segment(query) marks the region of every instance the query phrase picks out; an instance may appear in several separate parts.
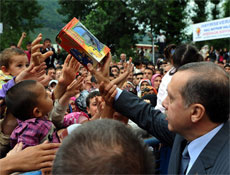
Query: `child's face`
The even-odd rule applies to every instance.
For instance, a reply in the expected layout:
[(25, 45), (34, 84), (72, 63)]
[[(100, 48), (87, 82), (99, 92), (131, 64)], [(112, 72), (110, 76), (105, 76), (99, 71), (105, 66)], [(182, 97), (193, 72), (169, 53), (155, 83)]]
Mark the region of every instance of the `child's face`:
[(89, 107), (87, 107), (87, 110), (90, 115), (91, 113), (92, 118), (98, 111), (96, 97), (94, 97), (90, 99)]
[(42, 117), (46, 115), (52, 110), (53, 106), (53, 102), (43, 85), (41, 83), (37, 82), (34, 88), (34, 91), (39, 94), (39, 96), (37, 100), (37, 106), (40, 112), (42, 113)]
[(25, 69), (26, 69), (26, 68), (28, 65), (28, 60), (26, 55), (14, 55), (13, 57), (12, 55), (11, 62), (9, 65), (9, 68), (7, 70), (8, 73), (13, 76), (16, 76)]

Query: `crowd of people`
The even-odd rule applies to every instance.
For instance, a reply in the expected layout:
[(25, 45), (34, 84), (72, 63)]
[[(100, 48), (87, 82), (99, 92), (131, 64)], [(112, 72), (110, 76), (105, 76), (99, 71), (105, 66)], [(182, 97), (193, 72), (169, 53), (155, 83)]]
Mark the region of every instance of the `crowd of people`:
[[(229, 78), (230, 74), (229, 53), (226, 49), (220, 54), (212, 48), (205, 56), (194, 46), (187, 44), (178, 45), (170, 44), (160, 51), (164, 53), (164, 60), (158, 59), (156, 66), (151, 62), (134, 61), (121, 52), (119, 62), (114, 61), (110, 52), (103, 60), (103, 64), (94, 67), (90, 64), (83, 66), (70, 54), (64, 59), (64, 63), (58, 62), (59, 51), (55, 51), (49, 38), (43, 39), (40, 33), (33, 42), (28, 42), (25, 50), (21, 47), (26, 34), (22, 33), (17, 46), (13, 46), (2, 51), (0, 55), (0, 116), (0, 160), (1, 174), (10, 174), (14, 172), (25, 172), (47, 174), (155, 174), (154, 154), (144, 142), (146, 138), (156, 138), (163, 144), (172, 148), (171, 156), (168, 168), (168, 174), (229, 174)], [(185, 159), (189, 160), (187, 165)]]

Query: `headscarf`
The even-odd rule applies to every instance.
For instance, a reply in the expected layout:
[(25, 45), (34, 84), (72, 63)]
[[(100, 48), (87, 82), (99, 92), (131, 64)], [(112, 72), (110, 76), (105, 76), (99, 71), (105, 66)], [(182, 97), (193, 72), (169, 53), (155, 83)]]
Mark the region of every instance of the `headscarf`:
[(161, 77), (162, 79), (162, 75), (160, 74), (154, 74), (151, 79), (152, 87), (154, 87), (154, 82), (157, 77)]

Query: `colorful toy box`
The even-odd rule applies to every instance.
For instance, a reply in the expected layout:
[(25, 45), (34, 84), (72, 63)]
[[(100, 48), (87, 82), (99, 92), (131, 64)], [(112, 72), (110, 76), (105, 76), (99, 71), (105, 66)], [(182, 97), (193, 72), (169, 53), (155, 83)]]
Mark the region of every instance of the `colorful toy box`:
[(78, 60), (81, 64), (85, 66), (85, 68), (88, 63), (92, 63), (94, 67), (99, 63), (102, 63), (103, 58), (109, 53), (110, 49), (105, 45), (100, 42), (93, 34), (89, 32), (86, 28), (77, 18), (73, 18), (66, 26), (62, 28), (62, 29), (59, 33), (56, 38), (56, 42), (64, 49)]

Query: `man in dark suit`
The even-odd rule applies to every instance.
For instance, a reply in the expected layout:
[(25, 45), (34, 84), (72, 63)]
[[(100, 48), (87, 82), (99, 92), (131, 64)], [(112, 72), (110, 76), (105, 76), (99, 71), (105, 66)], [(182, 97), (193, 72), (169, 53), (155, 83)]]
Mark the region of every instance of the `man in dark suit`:
[[(115, 110), (128, 117), (148, 132), (156, 137), (162, 142), (172, 147), (172, 151), (168, 171), (169, 174), (230, 174), (229, 163), (229, 75), (223, 69), (211, 62), (200, 62), (196, 63), (190, 63), (181, 67), (173, 77), (168, 87), (168, 97), (164, 100), (163, 104), (166, 109), (166, 115), (155, 109), (134, 95), (125, 91), (121, 91), (114, 84), (106, 82), (100, 86), (100, 91), (107, 104), (112, 104)], [(185, 157), (188, 161), (185, 167)], [(98, 78), (96, 74), (94, 75)]]

